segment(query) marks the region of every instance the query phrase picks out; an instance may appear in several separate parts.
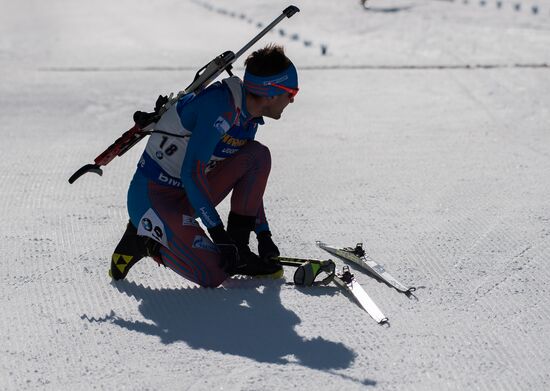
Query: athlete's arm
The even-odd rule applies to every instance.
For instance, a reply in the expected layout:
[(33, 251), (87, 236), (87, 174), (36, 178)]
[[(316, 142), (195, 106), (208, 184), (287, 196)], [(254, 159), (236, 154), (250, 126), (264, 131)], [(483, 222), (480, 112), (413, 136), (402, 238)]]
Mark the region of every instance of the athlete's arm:
[(216, 91), (199, 98), (187, 108), (195, 111), (195, 121), (181, 170), (181, 179), (187, 195), (196, 216), (201, 218), (204, 225), (209, 228), (222, 224), (221, 218), (214, 207), (206, 174), (206, 167), (222, 135), (229, 129), (230, 125), (220, 114), (232, 110), (228, 105), (227, 97), (220, 91)]

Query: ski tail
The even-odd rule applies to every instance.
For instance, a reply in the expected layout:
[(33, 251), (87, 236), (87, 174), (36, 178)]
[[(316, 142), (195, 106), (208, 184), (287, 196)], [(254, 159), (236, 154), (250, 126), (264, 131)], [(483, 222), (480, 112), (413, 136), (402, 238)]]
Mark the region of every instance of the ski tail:
[(342, 274), (339, 274), (334, 277), (335, 284), (342, 288), (353, 296), (362, 308), (379, 324), (389, 324), (389, 319), (384, 315), (380, 309), (356, 280), (354, 276), (350, 271), (348, 266), (344, 266)]
[[(348, 266), (344, 266), (342, 273), (336, 273), (336, 264), (331, 260), (325, 260), (283, 257), (280, 256), (272, 259), (284, 266), (289, 266), (297, 268), (294, 275), (294, 284), (300, 286), (312, 286), (327, 285), (332, 282), (339, 288), (353, 297), (362, 309), (366, 311), (378, 324), (390, 325), (388, 319), (380, 309), (356, 280), (354, 276), (350, 271)], [(322, 281), (314, 281), (323, 271), (327, 275)]]

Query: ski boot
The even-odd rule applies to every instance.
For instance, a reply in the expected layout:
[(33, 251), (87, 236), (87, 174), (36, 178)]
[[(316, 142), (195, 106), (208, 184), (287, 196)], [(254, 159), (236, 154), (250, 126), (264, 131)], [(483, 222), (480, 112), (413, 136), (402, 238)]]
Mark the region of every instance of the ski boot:
[(275, 279), (282, 278), (284, 274), (282, 266), (278, 263), (262, 259), (251, 251), (249, 247), (249, 239), (251, 231), (255, 228), (256, 216), (245, 216), (230, 212), (227, 227), (227, 232), (234, 241), (239, 251), (239, 263), (235, 274), (252, 276), (262, 278), (271, 278)]
[(152, 239), (144, 236), (137, 235), (137, 230), (130, 221), (128, 224), (126, 230), (123, 236), (115, 249), (111, 260), (111, 264), (109, 272), (110, 277), (116, 280), (121, 280), (125, 278), (131, 268), (140, 260), (144, 257), (149, 256), (153, 258), (159, 265), (164, 265), (160, 253), (160, 244)]

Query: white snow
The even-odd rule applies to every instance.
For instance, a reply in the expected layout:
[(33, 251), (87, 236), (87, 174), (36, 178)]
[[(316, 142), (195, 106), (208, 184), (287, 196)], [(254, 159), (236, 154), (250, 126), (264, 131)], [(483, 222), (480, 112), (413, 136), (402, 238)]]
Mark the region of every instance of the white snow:
[[(370, 255), (403, 283), (419, 286), (417, 302), (355, 270), (358, 280), (390, 320), (391, 328), (380, 327), (348, 297), (333, 287), (298, 289), (283, 282), (232, 280), (217, 289), (201, 289), (148, 259), (136, 264), (125, 281), (113, 284), (107, 274), (110, 256), (127, 222), (125, 201), (127, 187), (144, 142), (106, 167), (102, 178), (89, 173), (70, 186), (66, 180), (76, 169), (92, 160), (130, 126), (134, 110), (150, 110), (157, 96), (185, 88), (200, 67), (225, 50), (237, 51), (259, 31), (257, 23), (269, 24), (290, 2), (259, 0), (164, 0), (74, 1), (2, 0), (0, 18), (0, 205), (1, 227), (0, 308), (0, 390), (52, 389), (310, 390), (546, 390), (550, 383), (550, 305), (548, 261), (550, 257), (550, 1), (486, 1), (370, 0), (365, 11), (357, 1), (295, 1), (302, 10), (258, 43), (281, 42), (300, 71), (300, 93), (280, 121), (267, 121), (258, 138), (272, 149), (273, 167), (265, 202), (273, 233), (284, 255), (327, 259), (314, 240), (345, 245), (365, 241)], [(236, 63), (235, 72), (241, 74), (244, 57)], [(285, 270), (286, 282), (292, 281), (292, 269)], [(223, 202), (219, 210), (226, 215), (229, 206)]]

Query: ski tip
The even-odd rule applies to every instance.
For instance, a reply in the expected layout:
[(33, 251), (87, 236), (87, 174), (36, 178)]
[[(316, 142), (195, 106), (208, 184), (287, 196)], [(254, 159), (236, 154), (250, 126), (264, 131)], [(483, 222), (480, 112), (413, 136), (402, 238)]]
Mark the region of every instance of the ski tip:
[(417, 300), (415, 301), (419, 301), (418, 297), (412, 292), (415, 292), (416, 290), (415, 286), (408, 289), (410, 290), (405, 291), (404, 294), (405, 294), (407, 298)]
[(380, 325), (388, 328), (391, 327), (390, 323), (388, 318), (384, 318), (377, 323)]

